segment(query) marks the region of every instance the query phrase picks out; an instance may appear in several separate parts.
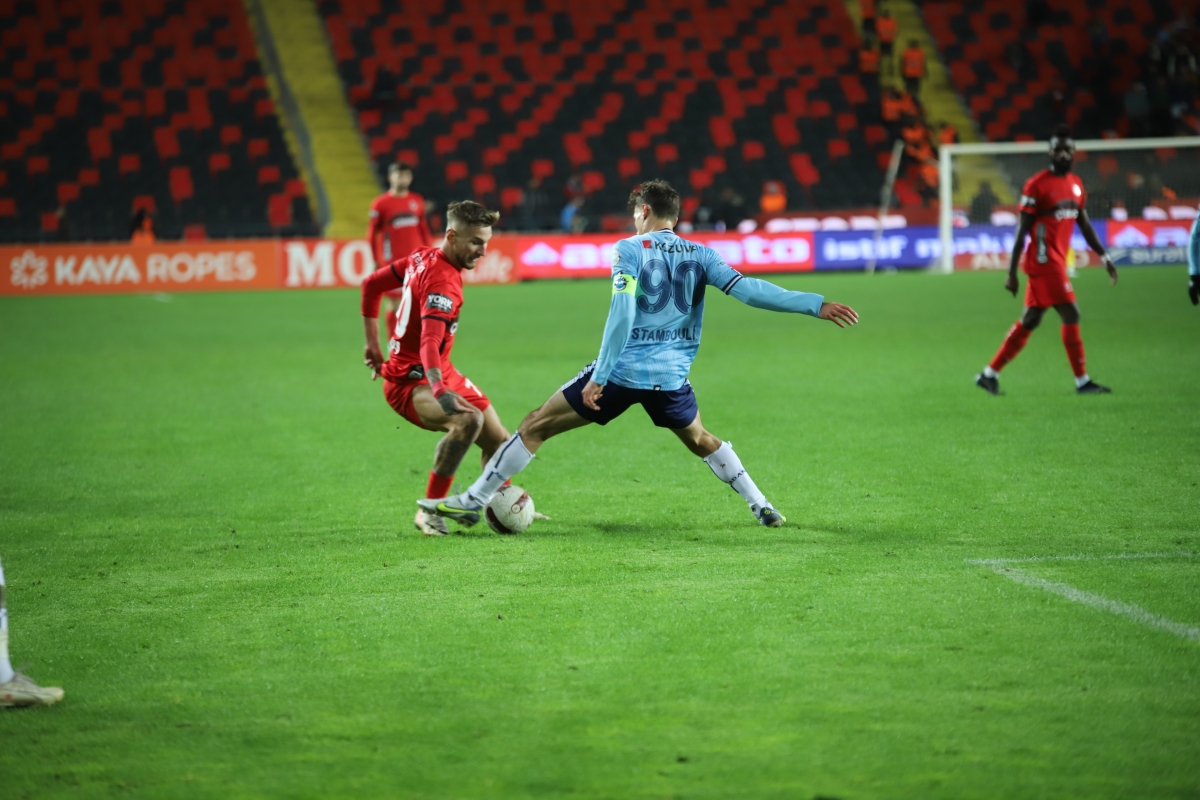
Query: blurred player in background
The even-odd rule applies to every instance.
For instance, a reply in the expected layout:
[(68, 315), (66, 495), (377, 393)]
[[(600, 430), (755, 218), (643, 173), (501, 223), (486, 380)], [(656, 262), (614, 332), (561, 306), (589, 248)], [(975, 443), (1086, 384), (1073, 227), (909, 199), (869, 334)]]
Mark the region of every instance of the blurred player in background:
[[(425, 215), (425, 202), (422, 196), (410, 190), (413, 177), (411, 166), (402, 160), (391, 164), (388, 169), (389, 190), (378, 197), (372, 202), (369, 214), (368, 236), (377, 269), (393, 261), (407, 256), (418, 248), (432, 246), (432, 237)], [(388, 331), (394, 329), (396, 311), (399, 303), (399, 293), (388, 295), (388, 307), (385, 323)]]
[[(498, 214), (471, 200), (449, 205), (445, 240), (438, 248), (422, 247), (378, 270), (363, 282), (361, 307), (366, 341), (364, 357), (373, 379), (383, 376), (385, 398), (396, 412), (418, 427), (447, 433), (438, 444), (426, 494), (437, 499), (448, 494), (459, 465), (473, 442), (482, 449), (484, 464), (509, 436), (487, 397), (471, 381), (457, 371), (450, 360), (463, 302), (461, 271), (473, 269), (486, 251)], [(390, 330), (390, 357), (385, 363), (380, 345), (378, 315), (382, 294), (398, 291), (400, 298), (397, 314)], [(420, 510), (413, 522), (424, 535), (435, 536), (448, 534), (444, 520)]]
[(857, 323), (857, 314), (848, 306), (824, 302), (820, 295), (788, 291), (767, 282), (741, 276), (713, 250), (678, 237), (673, 230), (680, 214), (680, 195), (663, 180), (643, 182), (630, 196), (629, 207), (638, 235), (619, 241), (613, 252), (611, 305), (598, 358), (524, 419), (518, 432), (504, 443), (484, 468), (483, 475), (464, 492), (447, 498), (418, 500), (419, 507), (470, 526), (479, 520), (481, 510), (501, 486), (527, 466), (544, 441), (558, 434), (593, 422), (604, 425), (635, 404), (641, 404), (656, 426), (670, 429), (692, 453), (702, 458), (720, 480), (732, 487), (747, 503), (760, 525), (779, 528), (786, 521), (752, 481), (729, 442), (723, 442), (704, 428), (687, 374), (699, 348), (706, 287), (711, 286), (753, 307), (808, 315), (835, 322), (840, 327)]
[[(1038, 327), (1046, 310), (1053, 306), (1062, 320), (1061, 335), (1075, 379), (1077, 394), (1103, 394), (1112, 390), (1091, 380), (1085, 369), (1085, 354), (1079, 328), (1080, 314), (1067, 273), (1067, 256), (1076, 222), (1088, 244), (1102, 259), (1113, 286), (1117, 281), (1117, 271), (1091, 224), (1085, 209), (1086, 193), (1079, 177), (1071, 173), (1075, 147), (1069, 127), (1059, 124), (1050, 140), (1051, 167), (1037, 173), (1025, 183), (1020, 201), (1021, 215), (1005, 287), (1015, 296), (1020, 286), (1016, 268), (1024, 250), (1024, 270), (1028, 277), (1024, 315), (1013, 325), (996, 355), (976, 378), (975, 384), (993, 395), (1001, 394), (998, 379), (1000, 371), (1020, 353), (1032, 331)], [(1033, 242), (1025, 250), (1025, 238), (1033, 230)]]
[(49, 705), (61, 700), (64, 694), (63, 689), (56, 687), (41, 687), (32, 682), (28, 677), (14, 670), (9, 659), (8, 646), (8, 631), (4, 576), (2, 564), (0, 564), (0, 708), (26, 706)]
[(1189, 278), (1188, 293), (1193, 305), (1200, 305), (1200, 216), (1194, 221), (1189, 235), (1188, 252), (1188, 260)]

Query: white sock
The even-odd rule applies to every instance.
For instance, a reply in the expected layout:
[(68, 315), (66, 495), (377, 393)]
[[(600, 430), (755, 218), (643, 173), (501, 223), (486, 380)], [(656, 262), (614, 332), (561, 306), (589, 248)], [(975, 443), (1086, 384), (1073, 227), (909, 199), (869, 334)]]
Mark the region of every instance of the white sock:
[(1000, 373), (995, 370), (989, 365), (985, 365), (982, 371), (983, 375), (988, 378), (997, 378)]
[(730, 485), (750, 506), (752, 510), (756, 512), (769, 503), (748, 474), (729, 442), (723, 442), (718, 450), (703, 459), (717, 477), (722, 481)]
[(535, 456), (526, 449), (519, 433), (516, 433), (499, 448), (484, 468), (483, 473), (467, 490), (468, 494), (482, 505), (486, 505), (503, 483), (523, 470)]
[(1086, 373), (1083, 375), (1075, 378), (1075, 381), (1077, 388), (1082, 387), (1090, 381), (1090, 377)]
[(14, 673), (9, 657), (8, 648), (8, 635), (7, 612), (5, 605), (5, 585), (2, 565), (0, 565), (0, 684), (6, 683), (12, 680)]

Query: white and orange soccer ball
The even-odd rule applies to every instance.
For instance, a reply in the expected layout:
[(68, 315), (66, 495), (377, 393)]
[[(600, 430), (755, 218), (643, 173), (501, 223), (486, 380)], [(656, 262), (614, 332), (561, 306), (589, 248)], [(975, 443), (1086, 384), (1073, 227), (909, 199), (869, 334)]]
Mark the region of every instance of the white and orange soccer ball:
[(510, 485), (500, 489), (485, 508), (485, 517), (489, 526), (499, 534), (517, 534), (527, 529), (535, 518), (534, 502), (528, 493), (523, 489), (514, 485)]

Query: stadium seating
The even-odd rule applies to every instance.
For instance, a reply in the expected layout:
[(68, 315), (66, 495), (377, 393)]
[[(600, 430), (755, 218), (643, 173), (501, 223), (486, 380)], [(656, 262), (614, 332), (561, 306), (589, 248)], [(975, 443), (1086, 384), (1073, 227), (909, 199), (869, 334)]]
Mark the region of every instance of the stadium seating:
[[(764, 179), (784, 180), (794, 205), (833, 208), (872, 205), (881, 184), (878, 89), (861, 84), (855, 58), (858, 36), (841, 0), (668, 0), (586, 4), (567, 0), (429, 0), (421, 3), (392, 0), (319, 0), (340, 74), (378, 167), (401, 155), (416, 164), (416, 189), (442, 201), (474, 193), (517, 201), (515, 191), (537, 174), (552, 188), (576, 174), (592, 198), (589, 209), (619, 209), (635, 180), (662, 176), (694, 198), (732, 184), (745, 198), (756, 198)], [(468, 175), (492, 175), (496, 187), (472, 185)]]
[(153, 209), (159, 237), (176, 238), (206, 234), (211, 237), (316, 234), (305, 187), (287, 150), (257, 57), (256, 45), (241, 0), (0, 0), (0, 175), (0, 237), (8, 241), (33, 241), (56, 236), (56, 208), (63, 203), (73, 239), (128, 239), (130, 214), (136, 206)]
[[(950, 73), (953, 86), (964, 98), (982, 133), (989, 140), (1044, 138), (1055, 123), (1066, 121), (1074, 127), (1079, 138), (1096, 138), (1111, 125), (1122, 135), (1128, 134), (1127, 123), (1120, 115), (1123, 94), (1141, 73), (1139, 62), (1158, 33), (1181, 16), (1183, 2), (1168, 0), (1057, 0), (1049, 6), (1047, 19), (1033, 26), (1026, 18), (1025, 5), (1007, 0), (966, 0), (960, 3), (920, 0), (921, 11)], [(1057, 101), (1054, 96), (1056, 85), (1062, 88), (1063, 97)]]

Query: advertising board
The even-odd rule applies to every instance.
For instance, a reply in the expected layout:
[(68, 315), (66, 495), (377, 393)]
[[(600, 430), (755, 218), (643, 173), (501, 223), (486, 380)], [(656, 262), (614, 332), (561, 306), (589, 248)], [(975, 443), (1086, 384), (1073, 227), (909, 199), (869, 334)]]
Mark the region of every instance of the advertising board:
[[(222, 240), (202, 242), (164, 242), (143, 246), (127, 244), (36, 244), (0, 247), (0, 295), (33, 295), (357, 287), (374, 267), (371, 249), (366, 240), (291, 239), (287, 240)], [(746, 274), (864, 269), (873, 257), (877, 268), (921, 269), (937, 262), (942, 248), (935, 226), (910, 226), (884, 230), (876, 241), (874, 231), (837, 230), (737, 233), (693, 233), (686, 238), (713, 248), (733, 267)], [(539, 235), (498, 233), (492, 238), (487, 255), (463, 277), (466, 284), (512, 283), (521, 280), (608, 277), (613, 248), (623, 234)], [(1094, 221), (1094, 227), (1119, 266), (1185, 263), (1190, 220), (1136, 221)], [(955, 270), (1006, 269), (1016, 233), (1010, 226), (976, 225), (953, 229)], [(1077, 228), (1071, 241), (1079, 267), (1097, 262)]]
[(0, 247), (0, 295), (92, 294), (112, 293), (201, 291), (270, 288), (278, 287), (277, 242), (257, 240), (227, 240), (195, 243), (174, 242), (140, 246), (125, 244), (49, 245), (38, 244)]

